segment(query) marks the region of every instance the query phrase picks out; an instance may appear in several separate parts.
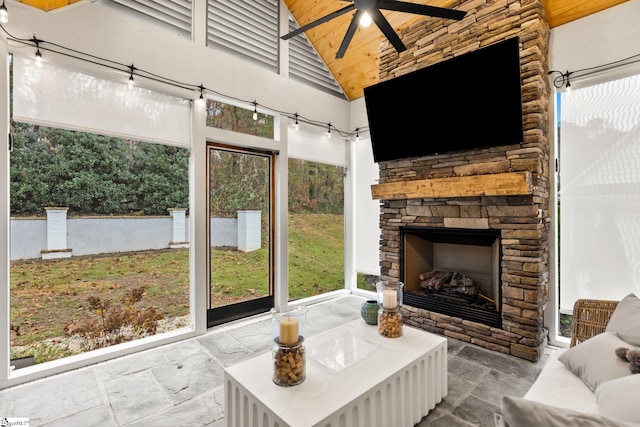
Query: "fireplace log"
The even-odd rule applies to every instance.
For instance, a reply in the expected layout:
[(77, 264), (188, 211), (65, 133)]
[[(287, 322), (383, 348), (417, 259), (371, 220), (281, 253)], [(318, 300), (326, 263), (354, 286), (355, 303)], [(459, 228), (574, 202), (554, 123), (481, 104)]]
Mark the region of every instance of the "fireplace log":
[(453, 294), (469, 296), (474, 296), (479, 294), (479, 290), (472, 279), (470, 277), (459, 272), (449, 272), (438, 270), (432, 270), (432, 271), (420, 274), (420, 287), (426, 291), (435, 292), (440, 291), (449, 294)]
[(450, 280), (453, 274), (452, 272), (439, 271), (427, 281), (428, 285), (427, 286), (431, 289), (440, 290), (444, 284), (449, 283)]
[(465, 275), (462, 274), (458, 272), (454, 272), (450, 281), (451, 285), (456, 287), (461, 286), (465, 286), (469, 287), (474, 285), (474, 281), (469, 276)]

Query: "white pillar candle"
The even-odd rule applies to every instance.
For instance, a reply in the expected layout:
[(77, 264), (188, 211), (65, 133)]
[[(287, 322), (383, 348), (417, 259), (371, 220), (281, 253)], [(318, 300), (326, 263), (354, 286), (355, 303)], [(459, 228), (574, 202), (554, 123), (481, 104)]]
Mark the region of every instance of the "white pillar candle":
[(396, 309), (397, 307), (397, 291), (394, 289), (383, 290), (383, 308), (390, 309)]
[(279, 340), (281, 344), (290, 345), (296, 344), (299, 340), (298, 322), (297, 318), (287, 317), (280, 320), (280, 329)]

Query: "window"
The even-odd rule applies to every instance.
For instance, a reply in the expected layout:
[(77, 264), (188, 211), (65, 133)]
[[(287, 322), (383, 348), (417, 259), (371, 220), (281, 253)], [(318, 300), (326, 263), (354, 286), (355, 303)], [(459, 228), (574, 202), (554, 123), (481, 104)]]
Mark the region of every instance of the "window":
[(206, 122), (207, 126), (272, 139), (274, 136), (274, 117), (270, 115), (261, 113), (256, 110), (252, 110), (210, 99), (206, 99)]
[(344, 288), (344, 172), (342, 167), (302, 160), (289, 159), (289, 300), (304, 298)]
[[(188, 213), (189, 204), (190, 101), (137, 87), (129, 90), (124, 82), (109, 81), (48, 63), (37, 69), (29, 58), (12, 58), (12, 122), (13, 150), (10, 156), (11, 237), (10, 284), (11, 358), (30, 357), (33, 363), (41, 363), (189, 326), (190, 267)], [(151, 105), (157, 114), (146, 114)]]
[[(189, 325), (189, 259), (185, 213), (189, 205), (188, 170), (189, 149), (15, 122), (11, 166), (11, 266), (10, 270), (11, 332), (11, 358), (34, 357), (33, 363), (42, 363)], [(182, 236), (177, 243), (174, 236)]]
[(640, 113), (637, 107), (640, 102), (640, 74), (582, 86), (572, 80), (573, 91), (560, 94), (561, 111), (559, 153), (560, 165), (558, 201), (559, 222), (559, 294), (561, 326), (563, 315), (570, 314), (576, 299), (586, 298), (619, 300), (631, 292), (640, 292), (640, 218), (638, 214), (640, 207)]

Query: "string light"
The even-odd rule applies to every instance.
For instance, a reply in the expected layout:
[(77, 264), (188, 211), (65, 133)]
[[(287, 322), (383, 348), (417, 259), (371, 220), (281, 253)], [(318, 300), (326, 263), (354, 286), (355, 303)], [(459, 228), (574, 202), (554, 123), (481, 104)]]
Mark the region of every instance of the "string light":
[(567, 91), (571, 90), (570, 80), (570, 76), (572, 73), (567, 70), (565, 73), (557, 71), (549, 71), (548, 73), (549, 75), (554, 74), (558, 75), (553, 79), (553, 83), (556, 88), (560, 88), (565, 87)]
[(204, 94), (203, 95), (205, 87), (201, 84), (199, 87), (200, 91), (199, 99), (198, 102), (202, 105), (205, 103)]
[[(205, 101), (204, 94), (206, 92), (241, 103), (248, 103), (254, 106), (253, 118), (257, 121), (257, 108), (259, 104), (256, 100), (252, 102), (238, 98), (207, 88), (203, 84), (197, 85), (182, 82), (171, 79), (137, 68), (133, 64), (129, 65), (80, 51), (48, 41), (40, 40), (35, 37), (28, 39), (15, 37), (6, 30), (1, 24), (0, 28), (7, 36), (8, 41), (30, 45), (36, 47), (36, 64), (41, 63), (42, 59), (40, 48), (42, 43), (46, 43), (47, 47), (42, 49), (51, 52), (77, 60), (90, 63), (94, 65), (107, 68), (121, 72), (129, 73), (128, 86), (134, 87), (134, 76), (139, 77), (182, 89), (200, 91), (200, 100)], [(291, 113), (266, 106), (260, 105), (266, 110), (295, 120), (294, 129), (299, 130), (299, 123), (303, 122), (316, 127), (326, 127), (328, 139), (332, 137), (331, 126), (343, 138), (348, 139), (369, 127), (360, 128), (351, 132), (341, 131), (329, 123), (318, 121), (304, 117), (298, 113)]]
[(3, 0), (2, 5), (0, 5), (0, 23), (8, 23), (9, 19), (8, 12), (7, 8), (5, 4), (5, 0)]
[(560, 88), (565, 87), (566, 91), (571, 92), (571, 86), (570, 77), (572, 76), (580, 78), (611, 69), (640, 62), (640, 54), (636, 54), (625, 58), (600, 65), (592, 67), (580, 69), (579, 70), (562, 72), (555, 70), (548, 71), (548, 75), (553, 75), (557, 76), (553, 79), (553, 83), (556, 88)]
[(355, 139), (357, 143), (359, 140), (359, 128), (357, 128), (355, 129), (356, 135)]
[(128, 81), (128, 85), (129, 89), (133, 89), (134, 85), (134, 78), (133, 76), (135, 68), (133, 64), (130, 67), (129, 65), (130, 71), (130, 75)]
[(43, 65), (43, 60), (42, 55), (40, 51), (39, 44), (40, 41), (34, 38), (34, 41), (36, 45), (35, 61), (35, 65), (39, 68), (41, 68)]

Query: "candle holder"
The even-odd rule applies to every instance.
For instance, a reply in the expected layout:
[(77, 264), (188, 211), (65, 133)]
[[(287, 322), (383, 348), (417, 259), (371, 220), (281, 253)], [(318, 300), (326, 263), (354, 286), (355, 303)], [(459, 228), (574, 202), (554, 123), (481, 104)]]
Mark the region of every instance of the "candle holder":
[(377, 291), (378, 303), (380, 307), (378, 311), (378, 331), (380, 335), (391, 338), (394, 338), (402, 336), (403, 317), (400, 308), (403, 302), (403, 292), (404, 284), (401, 282), (378, 281), (377, 286)]
[(395, 310), (401, 307), (403, 303), (403, 294), (404, 284), (400, 282), (378, 281), (376, 285), (378, 306), (388, 310)]
[(304, 328), (307, 310), (306, 307), (298, 307), (296, 309), (284, 312), (276, 312), (272, 309), (272, 334), (274, 343), (272, 351), (274, 366), (274, 370), (272, 379), (275, 384), (282, 386), (293, 386), (302, 383), (306, 377), (306, 352), (303, 344), (304, 340)]

